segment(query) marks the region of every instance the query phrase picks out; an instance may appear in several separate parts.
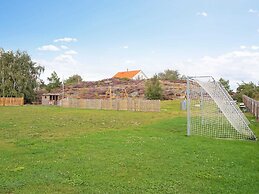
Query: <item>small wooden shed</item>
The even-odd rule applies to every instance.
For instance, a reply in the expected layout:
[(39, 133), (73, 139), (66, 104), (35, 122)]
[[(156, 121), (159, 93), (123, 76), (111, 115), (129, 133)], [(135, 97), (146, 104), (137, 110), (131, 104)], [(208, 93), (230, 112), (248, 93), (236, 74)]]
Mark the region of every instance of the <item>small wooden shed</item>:
[(58, 105), (60, 101), (61, 97), (61, 94), (59, 93), (44, 93), (42, 96), (42, 105)]

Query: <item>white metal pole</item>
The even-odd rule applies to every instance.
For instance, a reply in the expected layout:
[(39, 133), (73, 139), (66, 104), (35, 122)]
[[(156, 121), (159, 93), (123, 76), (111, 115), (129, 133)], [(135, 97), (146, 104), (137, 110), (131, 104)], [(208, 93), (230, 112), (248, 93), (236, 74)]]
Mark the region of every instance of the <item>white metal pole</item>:
[(190, 124), (191, 120), (189, 119), (191, 119), (190, 106), (190, 81), (189, 79), (191, 78), (187, 77), (187, 91), (186, 89), (187, 97), (187, 136), (190, 136), (191, 129), (191, 125)]

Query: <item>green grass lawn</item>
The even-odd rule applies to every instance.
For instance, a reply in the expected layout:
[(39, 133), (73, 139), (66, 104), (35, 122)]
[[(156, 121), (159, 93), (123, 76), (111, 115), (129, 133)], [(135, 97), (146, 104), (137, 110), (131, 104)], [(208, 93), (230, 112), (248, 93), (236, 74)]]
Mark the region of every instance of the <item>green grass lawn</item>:
[[(144, 193), (259, 193), (259, 143), (251, 141), (225, 140), (194, 136), (186, 137), (186, 120), (185, 113), (179, 110), (180, 106), (179, 101), (162, 102), (162, 109), (160, 113), (149, 113), (139, 112), (69, 109), (57, 107), (28, 106), (18, 107), (0, 107), (0, 193)], [(249, 115), (254, 132), (259, 136), (259, 124)]]

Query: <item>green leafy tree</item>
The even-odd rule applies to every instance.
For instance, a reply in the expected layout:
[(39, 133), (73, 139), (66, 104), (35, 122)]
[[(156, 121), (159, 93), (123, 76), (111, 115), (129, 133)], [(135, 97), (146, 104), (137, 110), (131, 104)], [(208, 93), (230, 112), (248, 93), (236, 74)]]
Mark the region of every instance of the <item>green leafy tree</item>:
[(254, 99), (258, 99), (259, 97), (259, 85), (256, 86), (253, 82), (249, 82), (249, 83), (242, 82), (238, 87), (236, 92), (235, 99), (240, 102), (242, 101), (242, 96), (245, 95)]
[(53, 89), (61, 87), (62, 81), (61, 83), (60, 79), (55, 71), (52, 73), (51, 72), (51, 76), (47, 78), (48, 82), (49, 82), (46, 87), (47, 91), (49, 91), (49, 92)]
[(45, 83), (41, 78), (38, 82), (38, 89), (42, 89), (46, 88), (46, 84)]
[(172, 70), (168, 69), (163, 72), (158, 74), (158, 78), (161, 80), (178, 80), (180, 79), (180, 75), (178, 71), (179, 70)]
[(0, 95), (4, 97), (24, 97), (25, 103), (31, 103), (35, 98), (35, 92), (38, 86), (40, 74), (44, 71), (44, 68), (32, 61), (30, 57), (26, 52), (16, 51), (17, 52), (9, 51), (5, 51), (2, 49), (0, 49), (0, 84), (1, 82), (0, 91)]
[(223, 87), (227, 90), (228, 93), (231, 93), (233, 91), (230, 89), (229, 80), (225, 80), (222, 78), (220, 78), (219, 81)]
[(74, 84), (79, 83), (83, 81), (82, 77), (79, 75), (76, 74), (69, 77), (69, 78), (65, 80), (65, 84)]
[(161, 86), (157, 75), (154, 75), (151, 79), (146, 81), (145, 86), (145, 97), (150, 100), (153, 100), (162, 99), (162, 91), (163, 91)]

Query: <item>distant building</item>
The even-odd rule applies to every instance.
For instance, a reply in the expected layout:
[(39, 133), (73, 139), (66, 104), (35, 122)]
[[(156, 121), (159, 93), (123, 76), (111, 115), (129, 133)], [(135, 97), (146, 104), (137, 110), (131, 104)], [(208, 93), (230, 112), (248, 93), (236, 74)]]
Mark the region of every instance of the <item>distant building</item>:
[(119, 72), (114, 75), (113, 78), (126, 78), (135, 80), (139, 80), (148, 79), (148, 77), (140, 70), (133, 70), (135, 71), (131, 71)]
[(59, 93), (46, 93), (42, 95), (42, 105), (59, 105), (60, 100), (61, 98), (61, 94)]

